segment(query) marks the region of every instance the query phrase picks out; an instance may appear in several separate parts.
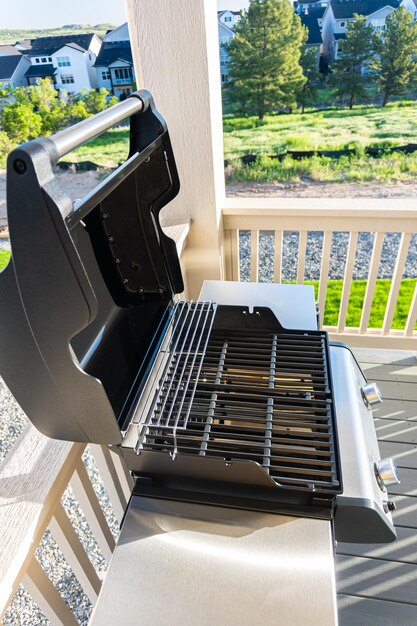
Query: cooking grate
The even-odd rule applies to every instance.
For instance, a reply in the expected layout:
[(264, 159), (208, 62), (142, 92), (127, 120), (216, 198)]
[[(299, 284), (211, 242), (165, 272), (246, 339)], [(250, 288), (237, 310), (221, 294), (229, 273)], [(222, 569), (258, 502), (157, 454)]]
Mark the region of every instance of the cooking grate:
[(231, 462), (237, 459), (257, 462), (279, 485), (293, 489), (312, 489), (325, 492), (338, 490), (340, 486), (337, 468), (333, 402), (330, 382), (326, 333), (318, 331), (302, 331), (224, 330), (213, 327), (216, 306), (208, 303), (183, 304), (179, 311), (168, 350), (172, 354), (160, 380), (159, 386), (141, 429), (137, 452), (149, 450), (175, 455), (216, 456)]

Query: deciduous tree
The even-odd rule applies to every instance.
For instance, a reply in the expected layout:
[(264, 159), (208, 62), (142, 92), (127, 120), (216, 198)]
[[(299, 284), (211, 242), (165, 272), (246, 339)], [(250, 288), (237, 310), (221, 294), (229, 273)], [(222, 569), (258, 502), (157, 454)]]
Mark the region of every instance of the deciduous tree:
[(249, 7), (235, 28), (235, 36), (226, 47), (230, 57), (229, 70), (230, 81), (227, 88), (227, 97), (241, 113), (256, 114), (261, 121), (265, 114), (279, 108), (295, 106), (297, 94), (305, 81), (301, 67), (299, 63), (303, 44), (306, 38), (306, 33), (289, 0), (251, 0)]

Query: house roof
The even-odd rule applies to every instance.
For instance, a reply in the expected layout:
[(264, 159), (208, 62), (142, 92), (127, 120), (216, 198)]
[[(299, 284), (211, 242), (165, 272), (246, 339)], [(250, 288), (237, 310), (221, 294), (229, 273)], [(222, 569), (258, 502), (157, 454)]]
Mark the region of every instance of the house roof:
[(318, 18), (315, 12), (312, 11), (307, 14), (301, 14), (300, 16), (302, 24), (307, 28), (308, 32), (308, 38), (306, 44), (309, 45), (318, 45), (323, 43), (322, 37), (318, 23)]
[(23, 55), (9, 55), (7, 56), (0, 56), (0, 79), (7, 79), (11, 78), (17, 67)]
[[(294, 2), (294, 6), (297, 7), (301, 5), (314, 5), (323, 2), (323, 0), (299, 0)], [(322, 7), (325, 8), (327, 7)]]
[(26, 77), (47, 77), (56, 74), (57, 70), (52, 64), (44, 64), (40, 65), (31, 65), (25, 74)]
[(400, 0), (332, 0), (330, 4), (335, 18), (338, 19), (347, 19), (352, 18), (354, 14), (366, 15), (370, 15), (383, 8), (389, 6), (395, 9), (400, 5)]
[(2, 44), (4, 45), (0, 45), (0, 56), (8, 56), (17, 55), (21, 57), (22, 53), (12, 45)]
[(52, 37), (43, 37), (31, 40), (31, 48), (27, 55), (32, 56), (41, 56), (39, 55), (49, 56), (65, 46), (69, 46), (73, 48), (84, 52), (88, 50), (92, 39), (94, 36), (93, 32), (88, 34), (71, 35)]
[(130, 42), (125, 42), (107, 42), (103, 43), (95, 63), (95, 67), (106, 67), (115, 61), (119, 59), (133, 64)]

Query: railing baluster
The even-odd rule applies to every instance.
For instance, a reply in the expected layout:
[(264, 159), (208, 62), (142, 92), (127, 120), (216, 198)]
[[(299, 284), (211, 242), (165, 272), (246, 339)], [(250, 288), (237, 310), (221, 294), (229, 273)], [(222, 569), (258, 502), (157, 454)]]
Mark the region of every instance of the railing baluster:
[(282, 277), (281, 273), (282, 269), (282, 264), (281, 259), (282, 255), (283, 231), (279, 230), (275, 230), (274, 237), (274, 282), (278, 283), (282, 283)]
[(241, 281), (240, 270), (240, 243), (239, 245), (240, 232), (238, 229), (230, 230), (231, 234), (231, 244), (232, 266), (232, 281)]
[(61, 503), (58, 503), (53, 516), (49, 524), (49, 528), (55, 540), (80, 583), (87, 596), (93, 604), (96, 602), (101, 586), (101, 582), (76, 533), (73, 526), (66, 513)]
[(98, 444), (92, 444), (90, 447), (102, 478), (106, 490), (113, 507), (115, 515), (120, 523), (122, 519), (128, 502), (120, 485), (117, 473), (114, 466), (113, 461), (108, 448)]
[(376, 232), (374, 241), (366, 289), (363, 305), (360, 326), (360, 333), (365, 333), (368, 327), (374, 294), (378, 273), (384, 239), (384, 232)]
[(129, 501), (134, 485), (134, 481), (131, 475), (121, 454), (114, 450), (110, 450), (110, 455), (112, 459), (116, 472), (120, 486), (124, 494), (127, 503)]
[(411, 238), (411, 233), (402, 233), (394, 271), (389, 295), (382, 328), (382, 335), (388, 335), (391, 328), (399, 292), (401, 285), (402, 277), (407, 257), (408, 250)]
[(67, 604), (64, 601), (35, 557), (33, 557), (24, 577), (22, 581), (23, 585), (28, 592), (45, 615), (54, 626), (78, 626), (78, 623)]
[(349, 238), (349, 243), (344, 276), (338, 323), (338, 332), (340, 333), (344, 331), (345, 327), (347, 313), (351, 286), (353, 275), (358, 236), (358, 232), (351, 232)]
[(319, 284), (318, 302), (319, 306), (319, 320), (320, 326), (322, 326), (324, 317), (326, 297), (327, 291), (329, 268), (332, 239), (332, 231), (324, 231), (323, 240), (323, 244), (321, 264)]
[(307, 239), (307, 231), (300, 231), (299, 234), (298, 255), (297, 276), (297, 284), (303, 284), (304, 280), (304, 274), (306, 257)]
[(233, 280), (233, 266), (232, 243), (232, 231), (229, 229), (225, 229), (223, 236), (224, 260), (225, 265), (224, 269), (225, 275), (225, 280)]
[(115, 541), (108, 525), (101, 507), (91, 483), (84, 465), (80, 459), (77, 465), (69, 484), (86, 518), (87, 522), (102, 553), (108, 563), (115, 546)]
[(405, 331), (405, 336), (411, 336), (417, 321), (417, 283), (416, 283), (414, 291), (413, 299), (410, 308), (409, 313), (406, 324)]
[(258, 260), (259, 252), (259, 230), (251, 230), (251, 282), (257, 282), (258, 278), (259, 258)]

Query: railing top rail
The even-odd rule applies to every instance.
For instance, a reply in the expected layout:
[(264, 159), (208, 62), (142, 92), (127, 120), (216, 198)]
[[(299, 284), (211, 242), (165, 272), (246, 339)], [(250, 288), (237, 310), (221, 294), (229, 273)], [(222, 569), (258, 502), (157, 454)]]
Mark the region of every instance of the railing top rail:
[(360, 217), (364, 215), (368, 217), (374, 216), (379, 218), (386, 216), (400, 218), (417, 218), (417, 201), (413, 198), (296, 198), (279, 197), (277, 198), (227, 197), (223, 204), (223, 215), (229, 216), (266, 215), (273, 216), (288, 215), (311, 215), (329, 217), (342, 214), (346, 217)]

